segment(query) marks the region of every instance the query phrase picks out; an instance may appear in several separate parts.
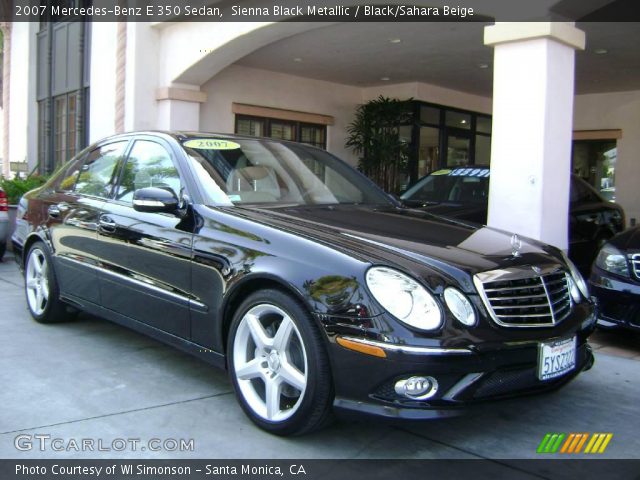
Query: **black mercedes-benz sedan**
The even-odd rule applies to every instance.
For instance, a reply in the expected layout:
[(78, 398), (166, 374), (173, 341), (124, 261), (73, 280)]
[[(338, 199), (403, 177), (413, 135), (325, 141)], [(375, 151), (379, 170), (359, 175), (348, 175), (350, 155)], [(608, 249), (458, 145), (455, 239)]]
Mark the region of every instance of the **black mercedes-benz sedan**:
[(621, 327), (633, 330), (640, 331), (640, 226), (636, 226), (617, 235), (608, 241), (601, 249), (594, 263), (589, 280), (593, 294), (598, 300), (600, 306), (598, 324), (605, 328), (614, 328)]
[[(411, 207), (424, 209), (430, 212), (480, 224), (486, 224), (487, 220), (490, 169), (486, 166), (471, 166), (438, 170), (422, 178), (409, 188), (401, 197), (402, 202)], [(601, 197), (595, 189), (576, 175), (572, 175), (570, 186), (569, 225), (569, 257), (584, 275), (588, 275), (592, 264), (601, 246), (610, 238), (624, 229), (625, 219), (622, 207)]]
[(595, 326), (594, 307), (581, 274), (557, 248), (488, 228), (478, 228), (399, 205), (359, 172), (325, 151), (296, 143), (215, 134), (143, 132), (114, 136), (90, 146), (61, 168), (44, 186), (27, 194), (20, 203), (19, 221), (27, 224), (12, 241), (25, 275), (26, 302), (35, 321), (46, 323), (68, 320), (74, 311), (87, 311), (169, 343), (228, 371), (240, 404), (251, 420), (265, 430), (281, 435), (300, 434), (322, 427), (334, 413), (375, 415), (396, 419), (424, 419), (454, 415), (473, 402), (558, 388), (592, 365), (593, 357), (586, 339)]

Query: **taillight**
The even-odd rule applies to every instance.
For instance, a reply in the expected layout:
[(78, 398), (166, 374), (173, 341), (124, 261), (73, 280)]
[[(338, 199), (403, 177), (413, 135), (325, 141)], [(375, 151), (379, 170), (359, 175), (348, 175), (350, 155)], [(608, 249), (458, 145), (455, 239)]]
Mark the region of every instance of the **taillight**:
[(8, 212), (8, 202), (7, 197), (4, 191), (0, 191), (0, 211)]

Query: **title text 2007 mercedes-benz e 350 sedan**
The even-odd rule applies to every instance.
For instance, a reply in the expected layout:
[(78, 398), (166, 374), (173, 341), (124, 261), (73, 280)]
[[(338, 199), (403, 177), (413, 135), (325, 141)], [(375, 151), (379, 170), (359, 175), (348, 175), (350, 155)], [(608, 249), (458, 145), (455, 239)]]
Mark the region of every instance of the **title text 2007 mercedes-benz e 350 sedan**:
[(114, 136), (89, 147), (60, 169), (45, 186), (24, 196), (18, 214), (23, 234), (14, 236), (13, 243), (24, 270), (27, 304), (35, 320), (45, 323), (68, 319), (70, 307), (96, 314), (183, 349), (228, 370), (240, 404), (251, 420), (264, 429), (281, 435), (306, 433), (325, 424), (333, 411), (409, 419), (422, 419), (452, 415), (476, 401), (558, 388), (592, 365), (594, 359), (586, 341), (594, 326), (594, 310), (583, 278), (557, 248), (487, 228), (479, 228), (400, 206), (354, 169), (323, 150), (295, 143), (212, 134), (147, 132)]

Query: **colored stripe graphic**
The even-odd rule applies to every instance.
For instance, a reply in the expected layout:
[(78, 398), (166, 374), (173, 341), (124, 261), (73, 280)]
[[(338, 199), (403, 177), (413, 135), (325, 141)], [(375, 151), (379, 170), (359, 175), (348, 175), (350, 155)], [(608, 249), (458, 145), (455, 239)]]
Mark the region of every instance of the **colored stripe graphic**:
[[(591, 434), (587, 432), (578, 433), (574, 432), (568, 434), (551, 432), (546, 434), (543, 438), (537, 449), (537, 453), (548, 454), (562, 453), (563, 454), (577, 454), (581, 453), (590, 454), (600, 454), (604, 453), (613, 436), (613, 433), (595, 433)], [(586, 443), (586, 447), (583, 453), (583, 448)]]
[(566, 435), (563, 433), (547, 433), (538, 447), (537, 453), (556, 453), (560, 446), (562, 441)]

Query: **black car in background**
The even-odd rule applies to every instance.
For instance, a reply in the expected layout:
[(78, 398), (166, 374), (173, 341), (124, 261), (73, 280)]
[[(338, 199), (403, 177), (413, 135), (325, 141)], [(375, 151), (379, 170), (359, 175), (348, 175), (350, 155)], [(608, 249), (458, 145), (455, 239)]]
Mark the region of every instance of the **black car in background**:
[(589, 280), (592, 294), (597, 298), (600, 306), (598, 324), (603, 327), (622, 327), (640, 331), (640, 225), (627, 230), (613, 237), (601, 248), (594, 263)]
[[(472, 166), (438, 170), (422, 178), (409, 188), (400, 198), (405, 205), (415, 208), (422, 208), (432, 213), (484, 225), (487, 221), (490, 168), (486, 166)], [(624, 211), (619, 205), (605, 200), (585, 181), (572, 174), (570, 190), (569, 233), (569, 257), (586, 276), (599, 249), (607, 240), (623, 230), (625, 225)]]
[(144, 132), (113, 136), (87, 148), (61, 168), (44, 186), (23, 196), (17, 216), (27, 225), (12, 238), (18, 261), (24, 270), (27, 305), (35, 321), (46, 323), (68, 320), (70, 308), (90, 312), (164, 341), (228, 371), (238, 399), (249, 418), (263, 429), (280, 435), (305, 433), (324, 426), (332, 410), (402, 419), (424, 419), (459, 414), (461, 407), (477, 401), (558, 388), (592, 365), (594, 359), (586, 340), (595, 327), (595, 314), (585, 281), (571, 262), (557, 248), (530, 240), (516, 242), (505, 232), (469, 225), (399, 205), (364, 176), (326, 151), (296, 143), (213, 134)]

